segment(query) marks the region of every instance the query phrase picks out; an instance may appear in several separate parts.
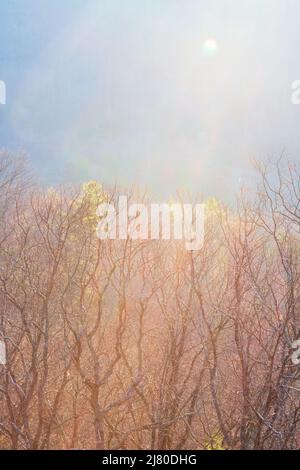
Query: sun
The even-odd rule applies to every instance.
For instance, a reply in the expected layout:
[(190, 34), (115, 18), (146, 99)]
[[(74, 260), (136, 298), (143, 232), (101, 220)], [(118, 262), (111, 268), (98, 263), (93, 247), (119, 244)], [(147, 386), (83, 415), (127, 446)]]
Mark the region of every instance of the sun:
[(218, 43), (216, 39), (211, 37), (205, 40), (202, 45), (202, 52), (204, 56), (210, 57), (215, 56), (218, 51)]

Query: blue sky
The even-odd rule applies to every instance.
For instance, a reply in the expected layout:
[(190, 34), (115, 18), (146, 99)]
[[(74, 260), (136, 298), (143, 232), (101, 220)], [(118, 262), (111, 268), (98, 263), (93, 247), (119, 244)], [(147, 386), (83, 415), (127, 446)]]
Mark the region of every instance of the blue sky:
[[(42, 183), (48, 185), (97, 179), (107, 184), (118, 183), (125, 185), (137, 183), (160, 195), (174, 194), (177, 189), (186, 189), (226, 199), (241, 183), (249, 184), (249, 162), (254, 158), (260, 159), (278, 155), (284, 150), (293, 159), (299, 159), (300, 143), (298, 128), (300, 121), (300, 106), (290, 105), (291, 82), (300, 78), (300, 31), (299, 26), (300, 4), (298, 0), (83, 0), (0, 0), (0, 78), (7, 84), (7, 104), (0, 107), (0, 146), (14, 152), (25, 152)], [(214, 38), (216, 50), (206, 55), (204, 46), (209, 38)]]

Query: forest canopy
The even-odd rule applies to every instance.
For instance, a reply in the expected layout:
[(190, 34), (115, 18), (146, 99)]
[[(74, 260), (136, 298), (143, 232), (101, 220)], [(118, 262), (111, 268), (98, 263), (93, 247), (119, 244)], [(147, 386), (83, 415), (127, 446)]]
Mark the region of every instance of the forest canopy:
[(256, 165), (261, 184), (251, 194), (242, 190), (233, 208), (213, 199), (206, 201), (204, 245), (201, 250), (189, 252), (175, 240), (99, 240), (96, 235), (96, 208), (101, 201), (116, 198), (118, 189), (104, 190), (100, 182), (91, 181), (80, 187), (40, 188), (21, 159), (2, 152), (0, 162), (0, 339), (6, 344), (7, 362), (0, 366), (0, 448), (25, 449), (266, 449), (296, 449), (300, 441), (300, 368), (292, 360), (292, 343), (300, 338), (300, 251), (299, 238), (300, 216), (300, 168), (282, 159), (266, 165)]

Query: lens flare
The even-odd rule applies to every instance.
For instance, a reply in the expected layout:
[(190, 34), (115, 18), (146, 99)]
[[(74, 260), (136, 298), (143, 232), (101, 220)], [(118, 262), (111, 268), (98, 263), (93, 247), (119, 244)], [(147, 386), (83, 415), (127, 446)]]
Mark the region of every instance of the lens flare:
[(205, 40), (202, 46), (202, 52), (204, 56), (211, 57), (215, 56), (218, 51), (218, 44), (215, 38), (209, 38)]

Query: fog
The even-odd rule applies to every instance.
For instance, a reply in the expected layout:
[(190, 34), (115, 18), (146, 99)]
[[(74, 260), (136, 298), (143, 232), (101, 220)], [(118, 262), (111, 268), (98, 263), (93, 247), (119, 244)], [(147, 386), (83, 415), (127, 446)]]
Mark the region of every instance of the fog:
[(119, 183), (125, 185), (135, 183), (146, 187), (153, 193), (165, 197), (181, 189), (229, 199), (241, 184), (248, 185), (255, 183), (251, 160), (275, 157), (284, 152), (292, 159), (297, 159), (299, 154), (298, 124), (300, 120), (300, 106), (291, 105), (291, 82), (300, 78), (299, 31), (300, 2), (288, 0), (201, 1), (157, 0), (70, 1), (44, 0), (37, 5), (32, 1), (0, 2), (0, 79), (5, 80), (7, 88), (7, 105), (0, 108), (0, 146), (27, 154), (42, 182), (47, 185), (96, 179), (106, 184)]

